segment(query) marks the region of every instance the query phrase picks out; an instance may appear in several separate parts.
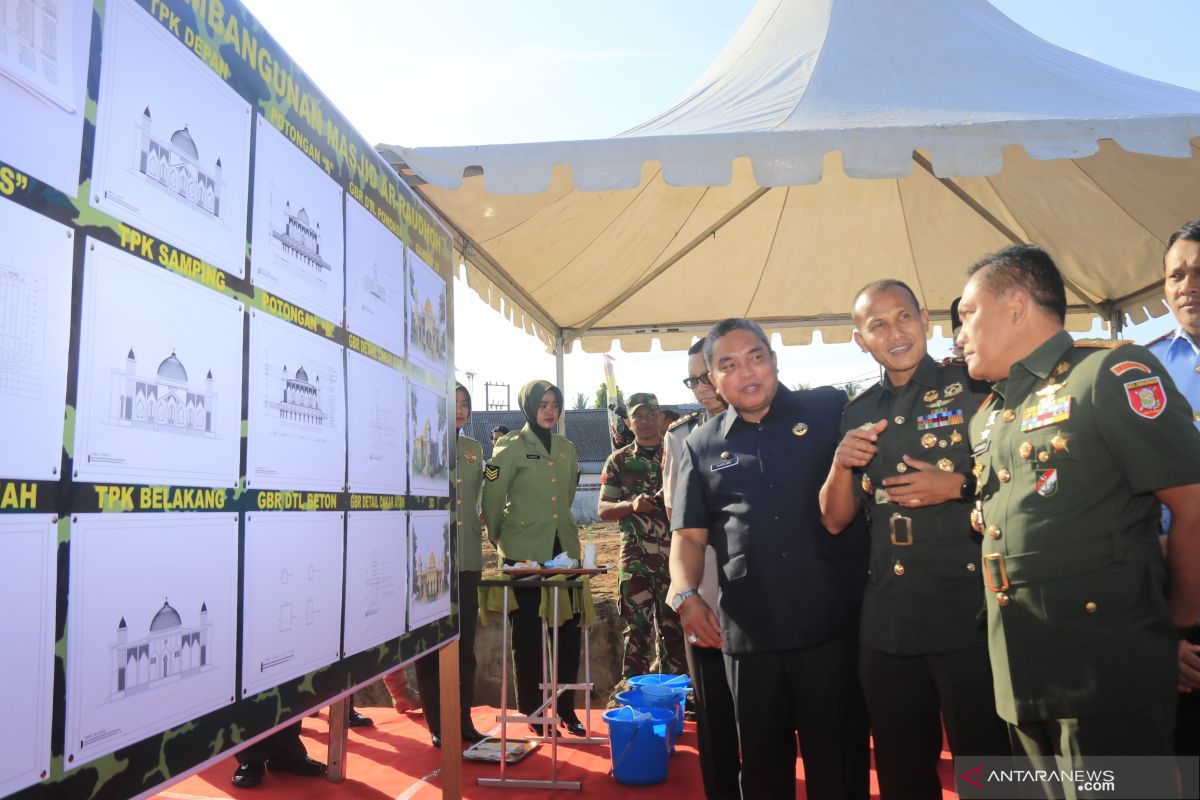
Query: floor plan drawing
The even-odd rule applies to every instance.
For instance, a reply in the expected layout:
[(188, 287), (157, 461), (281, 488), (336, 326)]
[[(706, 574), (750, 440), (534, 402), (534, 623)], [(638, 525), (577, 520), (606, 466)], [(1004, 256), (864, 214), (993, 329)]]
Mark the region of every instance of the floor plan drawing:
[(257, 310), (250, 311), (250, 341), (247, 485), (252, 488), (299, 489), (341, 491), (345, 485), (346, 423), (342, 346)]
[(347, 355), (349, 448), (349, 486), (351, 492), (404, 494), (407, 474), (405, 449), (407, 382), (403, 374), (388, 366), (352, 352)]
[(447, 496), (449, 492), (449, 462), (448, 433), (449, 407), (445, 396), (410, 380), (409, 385), (409, 491), (415, 495)]
[(404, 634), (407, 591), (407, 541), (406, 516), (404, 511), (349, 512), (347, 528), (347, 569), (346, 576), (344, 653), (348, 656), (398, 637)]
[(252, 215), (251, 282), (284, 299), (340, 325), (343, 317), (343, 262), (344, 251), (342, 190), (322, 169), (260, 115), (256, 119), (254, 194)]
[(404, 282), (403, 278), (404, 250), (403, 243), (354, 199), (346, 197), (347, 329), (399, 356), (404, 356)]
[(0, 230), (21, 230), (20, 237), (8, 237), (0, 257), (0, 418), (21, 423), (6, 426), (4, 447), (0, 447), (0, 478), (57, 479), (62, 459), (63, 423), (67, 379), (74, 233), (66, 227), (8, 201), (0, 200)]
[(112, 0), (106, 3), (95, 142), (89, 203), (235, 275), (244, 276), (245, 268), (252, 107), (162, 25), (131, 0)]
[(6, 724), (0, 727), (0, 747), (5, 756), (0, 761), (0, 794), (5, 796), (43, 780), (50, 770), (54, 666), (57, 561), (57, 518), (49, 514), (11, 514), (0, 516), (0, 562), (10, 566), (0, 584), (0, 605), (21, 612), (8, 615), (4, 623), (5, 647), (0, 650), (0, 673), (6, 677), (0, 686), (0, 700), (4, 703)]
[(414, 511), (409, 514), (411, 551), (410, 559), (409, 626), (410, 630), (445, 617), (450, 613), (450, 516), (448, 511)]
[(246, 516), (244, 591), (242, 644), (242, 678), (243, 696), (255, 693), (309, 673), (338, 659), (342, 608), (342, 537), (345, 515), (340, 512), (251, 512)]
[(407, 250), (407, 323), (408, 357), (414, 362), (442, 376), (446, 375), (447, 369), (446, 365), (448, 350), (447, 321), (447, 288), (445, 280), (411, 250)]
[(74, 465), (80, 479), (95, 481), (107, 480), (191, 486), (235, 486), (239, 472), (242, 335), (244, 312), (241, 303), (102, 243), (88, 239), (85, 260)]
[(236, 513), (196, 512), (164, 514), (78, 514), (71, 526), (69, 605), (67, 629), (67, 723), (66, 752), (75, 764), (82, 764), (233, 702), (236, 670), (238, 521)]

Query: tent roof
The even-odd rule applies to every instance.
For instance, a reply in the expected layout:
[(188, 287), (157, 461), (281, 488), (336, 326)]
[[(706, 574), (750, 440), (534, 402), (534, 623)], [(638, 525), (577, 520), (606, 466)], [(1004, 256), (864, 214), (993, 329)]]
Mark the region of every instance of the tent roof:
[(935, 316), (942, 316), (963, 285), (964, 268), (983, 253), (1014, 241), (1038, 242), (1052, 252), (1070, 283), (1076, 312), (1144, 316), (1141, 306), (1158, 293), (1162, 244), (1171, 231), (1200, 208), (1200, 166), (1191, 139), (1200, 135), (1200, 94), (1116, 70), (1036, 38), (982, 0), (761, 0), (736, 35), (672, 109), (617, 137), (593, 141), (441, 148), (379, 148), (452, 223), (470, 268), (469, 281), (491, 303), (516, 302), (515, 322), (549, 342), (560, 332), (594, 350), (607, 350), (616, 337), (627, 350), (646, 349), (655, 335), (666, 349), (686, 346), (693, 334), (723, 316), (754, 316), (790, 343), (808, 342), (815, 327), (828, 342), (847, 338), (849, 297), (864, 282), (887, 275), (908, 281)]

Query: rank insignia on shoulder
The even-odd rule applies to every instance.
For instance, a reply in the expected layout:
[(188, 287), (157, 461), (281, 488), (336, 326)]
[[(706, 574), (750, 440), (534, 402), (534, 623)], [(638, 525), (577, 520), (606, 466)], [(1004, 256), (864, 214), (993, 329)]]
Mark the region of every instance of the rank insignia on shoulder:
[(956, 396), (962, 393), (964, 389), (962, 382), (955, 382), (945, 387), (943, 391), (944, 395), (948, 398)]
[(501, 470), (500, 466), (489, 464), (484, 467), (484, 477), (489, 481), (494, 481), (499, 477)]
[(1119, 377), (1130, 371), (1140, 371), (1150, 375), (1153, 371), (1147, 366), (1139, 362), (1126, 360), (1118, 363), (1110, 367), (1110, 371), (1115, 375)]
[(681, 426), (688, 424), (699, 417), (700, 412), (694, 411), (680, 418), (669, 425), (668, 431), (673, 430)]
[(1135, 413), (1147, 419), (1157, 419), (1165, 410), (1168, 401), (1159, 376), (1145, 379), (1126, 383), (1124, 385), (1130, 407)]
[(931, 403), (938, 399), (939, 394), (937, 390), (931, 389), (924, 394), (922, 398), (923, 402), (927, 403)]

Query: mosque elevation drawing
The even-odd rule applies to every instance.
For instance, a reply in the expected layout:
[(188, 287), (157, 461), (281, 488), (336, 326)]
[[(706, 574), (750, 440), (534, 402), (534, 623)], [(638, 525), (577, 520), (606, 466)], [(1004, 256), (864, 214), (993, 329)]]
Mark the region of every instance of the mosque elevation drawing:
[(238, 480), (241, 418), (241, 369), (244, 312), (241, 303), (137, 258), (118, 249), (89, 239), (85, 248), (74, 467), (80, 479), (189, 486), (233, 487)]
[(409, 492), (415, 495), (447, 496), (449, 492), (449, 459), (448, 432), (449, 410), (446, 396), (410, 381), (409, 408), (409, 420), (410, 426), (408, 439), (410, 447), (409, 464)]
[(450, 512), (438, 511), (414, 511), (410, 513), (411, 569), (409, 601), (409, 628), (415, 628), (446, 616), (450, 613)]
[(347, 326), (349, 330), (396, 355), (404, 356), (404, 249), (402, 241), (352, 197), (346, 199), (346, 249), (347, 293), (346, 302)]
[(410, 359), (440, 375), (445, 375), (448, 349), (447, 330), (447, 288), (445, 280), (412, 251), (406, 252), (408, 268), (407, 334)]
[(157, 239), (240, 277), (245, 275), (252, 107), (162, 25), (133, 0), (112, 0), (104, 4), (103, 43), (95, 118), (96, 134), (91, 167), (90, 205), (148, 232)]
[(343, 316), (343, 200), (341, 188), (319, 167), (259, 114), (256, 125), (254, 200), (252, 213), (251, 282), (324, 318), (340, 324)]
[(238, 557), (238, 514), (231, 512), (182, 512), (166, 514), (79, 514), (72, 517), (66, 643), (66, 756), (82, 764), (234, 702)]
[(405, 450), (407, 383), (403, 374), (388, 366), (351, 351), (347, 358), (349, 449), (349, 491), (394, 494), (404, 494), (407, 471)]
[(401, 511), (369, 512), (351, 512), (348, 516), (344, 648), (347, 656), (399, 637), (405, 632), (408, 545), (405, 512)]

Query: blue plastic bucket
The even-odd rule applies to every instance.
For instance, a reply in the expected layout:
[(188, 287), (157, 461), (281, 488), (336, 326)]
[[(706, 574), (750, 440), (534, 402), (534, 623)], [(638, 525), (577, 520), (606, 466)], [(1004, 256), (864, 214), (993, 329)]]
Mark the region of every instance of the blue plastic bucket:
[(679, 691), (677, 698), (679, 705), (677, 718), (676, 733), (682, 735), (687, 694), (691, 687), (691, 681), (690, 676), (661, 673), (652, 673), (631, 677), (628, 682), (631, 687), (641, 689), (648, 686), (661, 687), (669, 687)]
[(672, 713), (668, 710), (659, 708), (638, 709), (630, 706), (624, 706), (604, 712), (603, 717), (609, 732), (613, 776), (619, 782), (630, 785), (647, 785), (660, 783), (666, 780), (668, 772), (669, 742), (671, 738)]
[(644, 711), (652, 709), (668, 712), (675, 719), (675, 723), (670, 726), (669, 751), (674, 752), (676, 739), (681, 732), (681, 721), (678, 700), (674, 695), (659, 697), (649, 697), (644, 694), (641, 689), (631, 689), (616, 693), (615, 700), (623, 705)]

